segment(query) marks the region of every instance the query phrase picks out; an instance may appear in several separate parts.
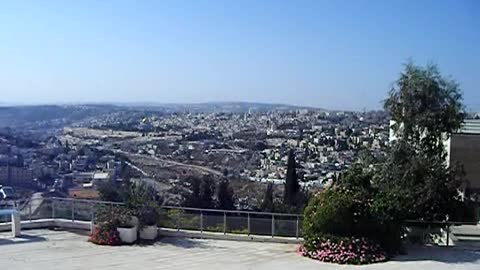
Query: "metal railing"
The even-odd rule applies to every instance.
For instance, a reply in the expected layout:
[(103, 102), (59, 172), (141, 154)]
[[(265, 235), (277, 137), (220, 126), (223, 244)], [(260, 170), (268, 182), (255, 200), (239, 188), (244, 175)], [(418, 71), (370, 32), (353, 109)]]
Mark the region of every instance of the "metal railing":
[[(226, 234), (255, 235), (261, 235), (273, 237), (287, 237), (299, 239), (302, 235), (302, 215), (279, 213), (232, 210), (205, 209), (171, 206), (161, 206), (161, 211), (159, 221), (159, 227), (181, 231), (198, 231), (202, 234), (205, 232), (214, 232)], [(67, 219), (73, 222), (78, 221), (94, 221), (96, 212), (100, 206), (118, 206), (122, 207), (123, 203), (104, 201), (67, 198), (58, 198), (36, 198), (20, 205), (17, 209), (20, 213), (22, 220), (55, 219)]]
[[(158, 227), (180, 231), (197, 231), (201, 233), (208, 232), (213, 232), (226, 234), (259, 235), (274, 237), (289, 237), (298, 239), (302, 237), (302, 230), (303, 216), (294, 214), (232, 210), (206, 209), (171, 206), (161, 206), (161, 210)], [(55, 198), (36, 198), (25, 201), (18, 201), (14, 204), (19, 212), (22, 220), (32, 221), (42, 219), (67, 219), (73, 221), (84, 221), (93, 222), (98, 208), (104, 206), (115, 206), (123, 207), (123, 203), (104, 201), (53, 197)], [(459, 225), (474, 225), (478, 223), (446, 221), (432, 221), (408, 220), (403, 225), (409, 228), (408, 238), (421, 243), (428, 243), (446, 246), (451, 245), (451, 227)], [(10, 222), (9, 217), (3, 217), (0, 222)]]
[(413, 242), (417, 242), (421, 244), (432, 244), (444, 246), (448, 247), (452, 245), (451, 232), (452, 234), (451, 227), (453, 226), (468, 225), (477, 225), (477, 222), (441, 221), (436, 221), (414, 220), (406, 220), (404, 223), (405, 226), (409, 228), (408, 238)]
[(183, 207), (164, 206), (161, 218), (161, 226), (165, 228), (170, 228), (178, 230), (197, 230), (201, 232), (216, 232), (225, 234), (229, 233), (234, 234), (259, 235), (264, 235), (274, 237), (294, 237), (298, 239), (302, 236), (302, 216), (293, 214), (248, 211), (234, 210), (203, 209)]

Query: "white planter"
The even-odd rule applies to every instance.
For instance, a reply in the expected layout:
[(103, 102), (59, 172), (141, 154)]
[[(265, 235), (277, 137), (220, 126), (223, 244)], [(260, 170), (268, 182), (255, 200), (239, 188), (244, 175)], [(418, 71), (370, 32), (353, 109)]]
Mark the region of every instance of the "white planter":
[(131, 228), (118, 227), (117, 230), (119, 233), (120, 238), (123, 243), (131, 244), (135, 242), (137, 239), (137, 228), (136, 226)]
[(157, 237), (158, 233), (158, 229), (156, 225), (152, 225), (154, 226), (147, 226), (143, 227), (140, 231), (140, 238), (146, 240), (155, 240)]

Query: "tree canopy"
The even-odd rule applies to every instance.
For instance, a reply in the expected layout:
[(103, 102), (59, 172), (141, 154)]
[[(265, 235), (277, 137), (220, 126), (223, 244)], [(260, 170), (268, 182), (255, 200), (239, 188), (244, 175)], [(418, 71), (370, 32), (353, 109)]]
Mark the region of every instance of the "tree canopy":
[(433, 155), (437, 155), (444, 150), (443, 143), (444, 139), (460, 127), (465, 117), (461, 91), (458, 85), (455, 81), (444, 78), (440, 73), (436, 65), (428, 65), (424, 68), (409, 62), (389, 93), (389, 97), (384, 101), (384, 108), (389, 114), (394, 123), (392, 127), (397, 138), (405, 141), (417, 150), (432, 152)]
[(444, 143), (451, 133), (457, 130), (462, 124), (464, 117), (461, 92), (456, 82), (443, 77), (435, 65), (430, 65), (422, 67), (409, 63), (391, 90), (384, 106), (393, 121), (392, 128), (397, 139), (392, 143), (383, 169), (381, 190), (401, 190), (407, 204), (405, 208), (409, 218), (428, 219), (445, 219), (448, 215), (452, 215), (458, 199), (458, 191), (462, 182), (462, 173), (461, 168), (447, 162), (447, 153)]

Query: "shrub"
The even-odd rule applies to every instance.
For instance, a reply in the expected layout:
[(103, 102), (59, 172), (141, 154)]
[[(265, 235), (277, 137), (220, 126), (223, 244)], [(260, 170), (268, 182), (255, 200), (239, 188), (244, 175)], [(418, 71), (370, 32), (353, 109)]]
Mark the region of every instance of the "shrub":
[(361, 264), (384, 261), (387, 259), (387, 255), (379, 244), (377, 233), (379, 232), (380, 226), (376, 219), (371, 216), (370, 209), (372, 203), (367, 194), (358, 189), (354, 190), (343, 186), (334, 186), (318, 194), (311, 199), (305, 210), (304, 217), (304, 244), (301, 251), (302, 255), (327, 262), (355, 264)]
[(115, 228), (120, 227), (131, 227), (131, 219), (132, 215), (130, 210), (124, 207), (116, 206), (103, 206), (97, 209), (95, 219), (95, 224), (103, 225)]
[(388, 253), (392, 255), (397, 253), (401, 250), (402, 242), (402, 237), (405, 233), (405, 229), (403, 223), (407, 216), (410, 210), (407, 206), (410, 199), (409, 196), (405, 195), (405, 191), (397, 187), (388, 187), (388, 188), (380, 190), (373, 195), (373, 199), (370, 208), (371, 215), (375, 217), (375, 231), (376, 233), (371, 236), (377, 240)]
[(374, 230), (372, 220), (369, 215), (369, 202), (362, 193), (342, 187), (333, 187), (315, 195), (310, 201), (304, 212), (304, 234), (306, 238), (313, 237), (318, 237), (326, 234), (340, 236), (350, 236), (355, 235), (368, 236)]
[(187, 211), (185, 211), (178, 209), (169, 209), (167, 210), (160, 211), (159, 216), (159, 226), (167, 228), (177, 228), (177, 226), (181, 226), (181, 228), (190, 229), (199, 229), (200, 219), (199, 215), (193, 215)]
[(140, 227), (148, 226), (152, 226), (157, 224), (158, 214), (157, 210), (153, 207), (151, 206), (145, 205), (137, 212), (140, 224)]
[(118, 232), (115, 227), (107, 224), (103, 224), (103, 225), (98, 226), (91, 235), (89, 239), (90, 242), (100, 245), (107, 245), (112, 246), (119, 245), (121, 244), (121, 240)]
[(133, 184), (129, 185), (126, 189), (125, 199), (124, 199), (126, 207), (135, 211), (140, 209), (146, 205), (157, 204), (156, 192), (153, 188), (143, 183), (139, 184)]

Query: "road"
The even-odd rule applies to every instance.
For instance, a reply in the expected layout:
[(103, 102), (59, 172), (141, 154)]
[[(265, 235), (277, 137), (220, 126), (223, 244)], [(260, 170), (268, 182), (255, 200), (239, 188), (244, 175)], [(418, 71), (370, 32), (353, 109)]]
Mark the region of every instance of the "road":
[[(133, 156), (143, 158), (150, 158), (163, 163), (162, 167), (172, 166), (171, 167), (175, 166), (193, 169), (201, 171), (205, 173), (212, 174), (221, 177), (223, 176), (223, 173), (217, 170), (202, 166), (199, 165), (187, 164), (175, 161), (158, 158), (159, 157), (148, 155), (144, 155), (127, 152), (120, 150), (114, 150), (114, 152), (123, 154), (129, 156)], [(148, 176), (148, 174), (136, 166), (132, 164), (132, 167), (137, 170), (138, 170), (143, 174)]]
[(135, 165), (129, 162), (125, 162), (127, 165), (136, 170), (140, 172), (143, 176), (148, 177), (149, 177), (148, 173), (147, 173), (143, 170)]

